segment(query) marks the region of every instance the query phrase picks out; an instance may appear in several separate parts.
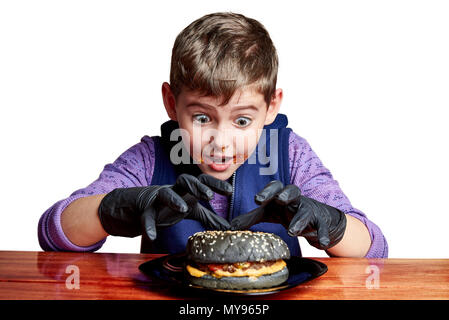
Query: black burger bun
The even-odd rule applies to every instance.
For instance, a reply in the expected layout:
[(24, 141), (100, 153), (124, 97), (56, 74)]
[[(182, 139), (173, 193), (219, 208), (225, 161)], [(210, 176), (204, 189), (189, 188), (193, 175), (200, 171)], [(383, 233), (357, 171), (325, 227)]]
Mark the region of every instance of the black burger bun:
[(257, 289), (273, 287), (283, 283), (288, 279), (289, 272), (284, 259), (290, 259), (290, 252), (288, 246), (279, 236), (269, 233), (244, 231), (210, 231), (198, 232), (189, 238), (186, 249), (187, 257), (185, 269), (186, 278), (190, 284), (213, 289)]
[(264, 275), (257, 277), (224, 277), (217, 279), (216, 277), (209, 275), (205, 275), (201, 277), (194, 277), (187, 273), (187, 280), (193, 285), (214, 289), (242, 290), (249, 289), (260, 289), (272, 287), (276, 286), (283, 283), (288, 279), (289, 273), (287, 267), (285, 267), (279, 271), (272, 274)]
[(248, 262), (260, 262), (272, 260), (286, 259), (290, 259), (290, 252), (286, 243), (278, 236), (274, 234), (261, 232), (246, 231), (209, 231), (199, 232), (189, 237), (186, 250), (187, 254), (187, 259), (200, 263), (225, 263)]

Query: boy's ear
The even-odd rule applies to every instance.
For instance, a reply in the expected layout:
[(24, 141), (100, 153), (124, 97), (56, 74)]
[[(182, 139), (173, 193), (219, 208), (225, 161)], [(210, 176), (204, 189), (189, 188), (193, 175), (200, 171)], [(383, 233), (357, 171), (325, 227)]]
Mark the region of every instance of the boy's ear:
[(162, 95), (163, 101), (166, 111), (168, 115), (171, 120), (177, 121), (176, 108), (176, 100), (171, 89), (170, 85), (166, 82), (165, 81), (162, 85)]
[(279, 111), (282, 102), (283, 96), (283, 90), (279, 88), (277, 89), (276, 89), (275, 93), (268, 107), (267, 112), (266, 119), (264, 125), (268, 125), (272, 123), (275, 119)]

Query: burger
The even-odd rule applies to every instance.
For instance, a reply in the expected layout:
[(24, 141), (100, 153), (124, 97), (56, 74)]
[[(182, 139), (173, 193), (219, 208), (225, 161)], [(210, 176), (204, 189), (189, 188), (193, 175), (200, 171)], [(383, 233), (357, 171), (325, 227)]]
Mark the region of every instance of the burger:
[(208, 288), (221, 289), (258, 289), (276, 286), (286, 281), (289, 274), (285, 259), (290, 259), (290, 252), (288, 246), (279, 236), (270, 233), (246, 231), (209, 231), (199, 232), (189, 237), (186, 249), (187, 258), (185, 268), (186, 277), (190, 284)]

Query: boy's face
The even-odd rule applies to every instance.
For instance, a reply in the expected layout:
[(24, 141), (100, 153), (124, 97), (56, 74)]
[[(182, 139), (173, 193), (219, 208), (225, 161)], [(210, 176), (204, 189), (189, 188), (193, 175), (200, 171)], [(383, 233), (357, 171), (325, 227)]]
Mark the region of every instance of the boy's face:
[(251, 87), (245, 87), (236, 91), (227, 104), (221, 105), (221, 99), (217, 97), (202, 96), (196, 92), (183, 90), (175, 100), (168, 83), (164, 83), (162, 89), (164, 104), (170, 119), (177, 121), (182, 132), (184, 144), (189, 151), (192, 158), (203, 172), (222, 180), (228, 179), (237, 169), (255, 150), (264, 126), (273, 122), (279, 110), (282, 99), (282, 89), (277, 89), (274, 97), (268, 107), (263, 95)]

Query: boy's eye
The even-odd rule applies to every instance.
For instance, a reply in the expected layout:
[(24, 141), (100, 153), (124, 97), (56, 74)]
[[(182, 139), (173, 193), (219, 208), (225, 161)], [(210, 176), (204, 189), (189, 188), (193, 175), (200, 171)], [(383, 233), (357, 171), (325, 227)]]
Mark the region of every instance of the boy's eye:
[(202, 124), (206, 123), (210, 121), (210, 119), (207, 115), (201, 114), (197, 114), (199, 115), (194, 115), (193, 117), (194, 121), (196, 121)]
[(246, 117), (240, 117), (236, 119), (235, 123), (240, 127), (244, 127), (248, 126), (251, 122), (251, 119), (250, 119)]

